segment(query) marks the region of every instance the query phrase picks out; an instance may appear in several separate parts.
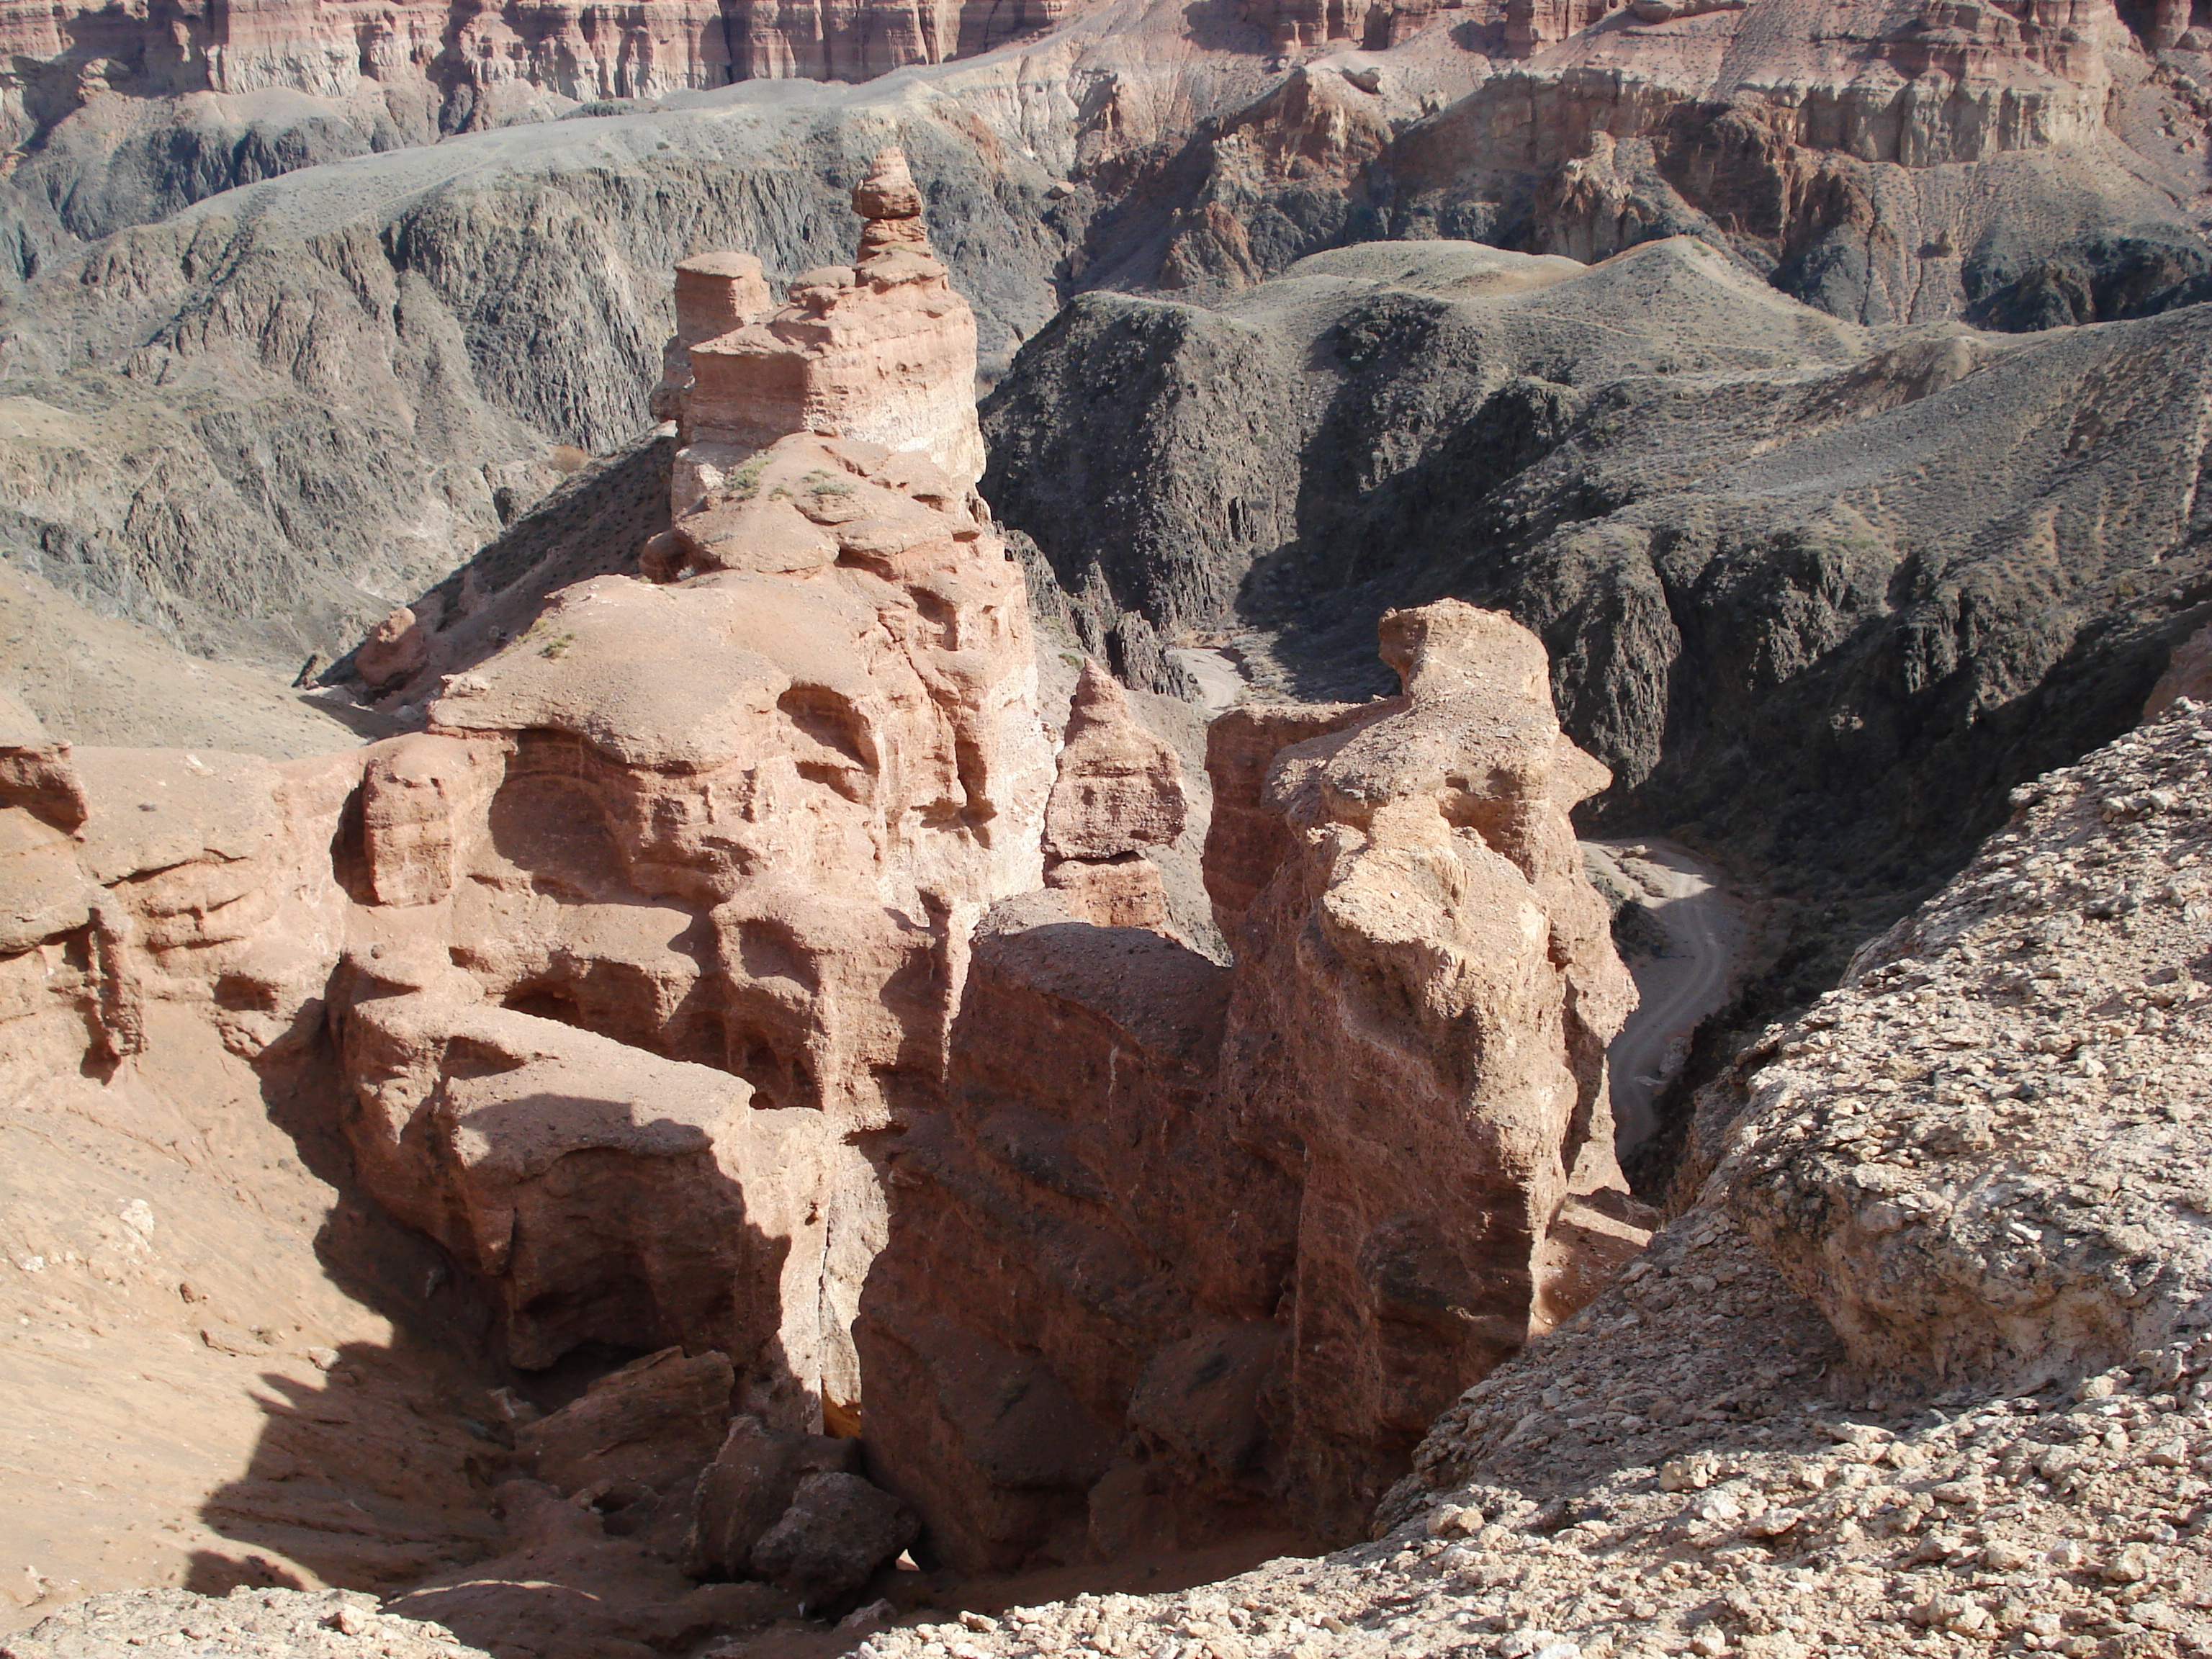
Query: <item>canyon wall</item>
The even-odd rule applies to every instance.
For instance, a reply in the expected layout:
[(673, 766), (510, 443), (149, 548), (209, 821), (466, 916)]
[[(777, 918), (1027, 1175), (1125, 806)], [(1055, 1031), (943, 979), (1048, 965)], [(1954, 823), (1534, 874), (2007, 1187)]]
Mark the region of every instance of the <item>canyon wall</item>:
[[(1612, 1158), (1602, 1054), (1632, 999), (1566, 818), (1605, 775), (1559, 733), (1538, 641), (1510, 621), (1453, 602), (1389, 617), (1382, 640), (1401, 694), (1369, 704), (1239, 708), (1215, 724), (1208, 764), (1223, 811), (1206, 856), (1216, 917), (1238, 955), (1226, 968), (1174, 939), (1156, 849), (1184, 832), (1191, 794), (1176, 755), (1094, 663), (1080, 672), (1055, 766), (1022, 575), (978, 497), (973, 318), (934, 255), (903, 155), (885, 150), (854, 192), (860, 258), (802, 275), (778, 303), (751, 257), (725, 252), (686, 260), (658, 400), (672, 416), (668, 527), (519, 613), (468, 589), (397, 611), (354, 658), (421, 726), (354, 750), (277, 763), (237, 755), (69, 747), (8, 708), (9, 1043), (19, 1093), (70, 1067), (187, 1079), (194, 1064), (260, 1080), (324, 1146), (360, 1206), (477, 1297), (490, 1352), (524, 1374), (640, 1355), (513, 1440), (544, 1492), (502, 1488), (504, 1564), (423, 1589), (409, 1607), (478, 1629), (580, 1536), (573, 1498), (629, 1528), (646, 1579), (764, 1577), (821, 1607), (850, 1596), (903, 1543), (969, 1567), (1094, 1559), (1273, 1527), (1352, 1530), (1443, 1401), (1583, 1303), (1645, 1235)], [(636, 1583), (561, 1643), (636, 1628)], [(744, 1598), (684, 1590), (667, 1620), (724, 1617)]]
[(1613, 1158), (1602, 1052), (1633, 1001), (1565, 816), (1605, 775), (1559, 733), (1535, 639), (1505, 619), (1449, 603), (1389, 617), (1382, 646), (1404, 691), (1370, 705), (1240, 707), (1215, 720), (1208, 750), (1216, 799), (1206, 879), (1237, 963), (1224, 969), (1156, 932), (1088, 924), (1054, 890), (1002, 903), (983, 925), (942, 1104), (890, 1146), (891, 1231), (860, 1306), (871, 1469), (922, 1513), (931, 1548), (971, 1570), (1179, 1546), (1287, 1520), (1322, 1536), (1352, 1531), (1433, 1413), (1461, 1388), (1582, 1304), (1646, 1235)]
[[(694, 485), (676, 522), (689, 558), (565, 587), (519, 637), (487, 641), (459, 672), (435, 611), (399, 612), (383, 642), (392, 679), (416, 677), (428, 729), (356, 750), (279, 766), (244, 757), (23, 746), (10, 776), (23, 798), (29, 891), (17, 916), (18, 951), (52, 982), (29, 1002), (73, 1006), (111, 1056), (137, 1052), (152, 1000), (197, 1008), (250, 1063), (329, 1037), (350, 1094), (344, 1130), (363, 1191), (490, 1287), (513, 1361), (542, 1368), (582, 1344), (719, 1350), (735, 1364), (738, 1399), (775, 1425), (805, 1430), (856, 1409), (850, 1308), (884, 1231), (877, 1180), (858, 1141), (938, 1081), (974, 919), (998, 898), (1041, 884), (1041, 823), (1051, 774), (1021, 578), (971, 496), (918, 449), (896, 452), (851, 434), (850, 408), (878, 412), (849, 356), (819, 340), (782, 360), (846, 390), (736, 474)], [(917, 229), (910, 190), (860, 195), (869, 234), (902, 226), (894, 273), (876, 258), (848, 301), (884, 362), (921, 365), (906, 385), (932, 409), (972, 379), (973, 323)], [(877, 178), (904, 178), (895, 152)]]
[[(54, 119), (19, 135), (0, 186), (0, 549), (77, 599), (163, 630), (188, 649), (285, 667), (340, 655), (368, 627), (519, 521), (565, 477), (626, 450), (641, 431), (676, 261), (714, 248), (749, 247), (778, 283), (850, 257), (829, 228), (870, 155), (896, 138), (942, 224), (946, 264), (974, 301), (987, 374), (1080, 290), (1164, 288), (1204, 300), (1350, 241), (1451, 237), (1589, 260), (1674, 234), (1698, 236), (1764, 280), (1828, 312), (1875, 325), (1965, 318), (2008, 331), (2146, 314), (2200, 297), (2212, 276), (2203, 237), (2205, 58), (2184, 43), (2156, 59), (2102, 4), (1914, 11), (1885, 7), (1532, 8), (1528, 53), (1514, 56), (1503, 5), (1389, 11), (1257, 7), (1197, 21), (1157, 0), (1107, 0), (1013, 51), (910, 67), (865, 87), (760, 82), (678, 87), (705, 49), (663, 40), (686, 13), (544, 15), (557, 51), (489, 45), (467, 61), (512, 75), (476, 113), (425, 82), (357, 80), (346, 94), (303, 89), (331, 56), (275, 10), (240, 15), (299, 58), (301, 85), (173, 94), (154, 70), (100, 89), (133, 59), (110, 40), (85, 103), (65, 52)], [(30, 99), (57, 21), (25, 11), (12, 87)], [(505, 12), (460, 20), (489, 35), (537, 26)], [(87, 30), (165, 30), (122, 10)]]

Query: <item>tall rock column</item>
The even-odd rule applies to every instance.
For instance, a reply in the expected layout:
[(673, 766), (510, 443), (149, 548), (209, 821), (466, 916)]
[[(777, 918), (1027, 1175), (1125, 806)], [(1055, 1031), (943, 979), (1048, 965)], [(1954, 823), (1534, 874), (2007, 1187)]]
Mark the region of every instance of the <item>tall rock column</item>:
[(1295, 1265), (1286, 1297), (1289, 1489), (1314, 1522), (1329, 1530), (1370, 1505), (1432, 1416), (1473, 1379), (1580, 1304), (1646, 1235), (1614, 1159), (1603, 1052), (1634, 1002), (1599, 899), (1583, 876), (1567, 811), (1607, 781), (1606, 771), (1561, 734), (1548, 696), (1546, 656), (1535, 636), (1504, 617), (1449, 601), (1385, 617), (1382, 654), (1401, 675), (1403, 695), (1378, 703), (1321, 709), (1237, 708), (1214, 723), (1208, 750), (1218, 805), (1207, 852), (1207, 882), (1237, 957), (1217, 1092), (1230, 1134), (1299, 1180)]
[(527, 631), (442, 687), (428, 734), (382, 747), (363, 781), (364, 876), (337, 1000), (341, 1051), (357, 1102), (349, 1128), (362, 1176), (386, 1207), (441, 1241), (496, 1289), (516, 1363), (542, 1366), (582, 1341), (725, 1352), (746, 1406), (783, 1428), (857, 1427), (864, 1406), (850, 1329), (860, 1286), (886, 1235), (884, 1201), (867, 1142), (940, 1088), (975, 921), (995, 900), (1041, 885), (1043, 807), (1052, 780), (1022, 574), (975, 499), (974, 322), (928, 252), (916, 195), (894, 152), (862, 189), (861, 271), (801, 278), (798, 302), (775, 309), (756, 259), (726, 251), (687, 258), (677, 273), (678, 331), (656, 403), (685, 435), (672, 529), (647, 545), (637, 577), (605, 574), (556, 593)]
[(975, 327), (973, 313), (933, 252), (921, 215), (922, 203), (901, 150), (884, 150), (853, 195), (854, 210), (865, 221), (855, 264), (806, 271), (790, 285), (787, 303), (763, 319), (689, 345), (691, 386), (684, 400), (685, 447), (678, 455), (675, 503), (680, 516), (758, 451), (793, 432), (843, 437), (926, 456), (963, 492), (969, 492), (983, 471), (984, 452), (975, 401)]
[[(1388, 617), (1382, 642), (1405, 694), (1369, 705), (1238, 707), (1214, 721), (1208, 751), (1216, 797), (1205, 875), (1237, 962), (1227, 970), (1156, 933), (1089, 923), (1074, 882), (996, 905), (980, 929), (941, 1100), (890, 1146), (891, 1239), (868, 1281), (856, 1335), (869, 1376), (871, 1468), (922, 1515), (932, 1550), (974, 1571), (1204, 1544), (1232, 1529), (1295, 1522), (1322, 1539), (1354, 1536), (1437, 1412), (1508, 1354), (1579, 1307), (1648, 1236), (1613, 1160), (1603, 1057), (1633, 998), (1566, 815), (1606, 775), (1559, 732), (1540, 643), (1509, 619), (1449, 602)], [(1055, 875), (1116, 848), (1163, 806), (1162, 766), (1101, 676), (1088, 676), (1046, 823)]]
[(1170, 844), (1182, 831), (1188, 811), (1181, 761), (1171, 746), (1139, 722), (1121, 685), (1095, 662), (1085, 661), (1075, 692), (1045, 823), (1046, 884), (1062, 893), (1073, 915), (1096, 925), (1168, 931), (1166, 893), (1158, 866), (1144, 854), (1144, 848)]

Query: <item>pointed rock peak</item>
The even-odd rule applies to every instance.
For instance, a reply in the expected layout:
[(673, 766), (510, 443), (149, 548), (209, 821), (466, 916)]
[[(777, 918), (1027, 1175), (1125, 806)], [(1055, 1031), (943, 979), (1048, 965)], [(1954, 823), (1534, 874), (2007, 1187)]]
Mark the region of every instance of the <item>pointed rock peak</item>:
[(882, 288), (943, 276), (943, 267), (935, 261), (922, 216), (922, 201), (901, 149), (893, 145), (878, 153), (867, 175), (853, 192), (853, 210), (865, 220), (856, 262), (862, 275)]
[(1085, 658), (1072, 698), (1069, 727), (1071, 734), (1081, 726), (1095, 723), (1112, 723), (1134, 720), (1126, 693), (1115, 677), (1095, 659)]
[(902, 149), (895, 145), (882, 149), (874, 159), (868, 173), (853, 192), (852, 209), (863, 219), (871, 221), (919, 219), (922, 210), (921, 200)]
[(1179, 758), (1171, 746), (1141, 723), (1119, 683), (1095, 661), (1087, 659), (1075, 690), (1054, 787), (1048, 803), (1045, 849), (1056, 859), (1109, 859), (1174, 841), (1184, 826), (1188, 808), (1187, 789)]

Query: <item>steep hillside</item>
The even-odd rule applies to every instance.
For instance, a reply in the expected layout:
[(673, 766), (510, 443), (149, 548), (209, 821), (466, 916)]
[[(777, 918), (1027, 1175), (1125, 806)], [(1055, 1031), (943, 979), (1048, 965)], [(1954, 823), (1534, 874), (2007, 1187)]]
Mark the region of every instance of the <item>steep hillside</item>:
[[(1841, 319), (2021, 330), (2163, 312), (2205, 291), (2207, 39), (2087, 0), (1921, 10), (1899, 0), (1762, 0), (1740, 8), (1570, 3), (1319, 8), (1117, 0), (1095, 7), (762, 15), (673, 8), (622, 21), (560, 12), (436, 21), (400, 10), (363, 37), (327, 9), (185, 16), (15, 15), (0, 100), (15, 124), (0, 187), (10, 299), (0, 310), (0, 548), (96, 608), (152, 623), (189, 648), (284, 665), (338, 652), (382, 612), (452, 570), (579, 459), (613, 453), (647, 424), (639, 391), (667, 328), (666, 267), (682, 254), (734, 241), (758, 248), (779, 278), (842, 258), (842, 194), (887, 137), (910, 151), (961, 284), (977, 301), (987, 374), (1073, 294), (1099, 288), (1217, 295), (1273, 276), (1310, 253), (1367, 240), (1455, 237), (1589, 261), (1656, 238), (1693, 234), (1727, 254), (1753, 311), (1767, 284)], [(732, 76), (859, 73), (896, 65), (866, 86)]]
[(1947, 327), (1867, 331), (1788, 301), (1697, 240), (1648, 244), (1592, 268), (1461, 244), (1374, 245), (1311, 257), (1282, 277), (1210, 307), (1119, 295), (1084, 296), (1027, 347), (985, 410), (994, 458), (984, 486), (1009, 524), (1031, 536), (1096, 633), (1134, 610), (1164, 632), (1236, 635), (1259, 678), (1330, 696), (1373, 690), (1358, 641), (1383, 609), (1449, 594), (1510, 611), (1547, 640), (1564, 722), (1615, 775), (1588, 821), (1680, 832), (1725, 848), (1814, 903), (1807, 925), (1834, 933), (1804, 971), (1835, 973), (1854, 931), (1881, 924), (1992, 827), (2011, 785), (2081, 752), (2131, 723), (2174, 644), (2212, 614), (2212, 561), (2199, 488), (2212, 314), (2200, 309), (2027, 339)]

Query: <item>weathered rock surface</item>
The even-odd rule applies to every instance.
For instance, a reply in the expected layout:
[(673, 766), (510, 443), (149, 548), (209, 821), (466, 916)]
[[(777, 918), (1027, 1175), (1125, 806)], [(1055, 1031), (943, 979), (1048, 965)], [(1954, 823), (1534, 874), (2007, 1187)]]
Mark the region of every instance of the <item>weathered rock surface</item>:
[(1074, 690), (1045, 821), (1046, 886), (1060, 893), (1073, 917), (1103, 927), (1171, 927), (1166, 891), (1159, 868), (1144, 853), (1174, 842), (1185, 830), (1188, 803), (1181, 760), (1173, 747), (1139, 723), (1123, 690), (1095, 660), (1085, 659)]
[[(486, 629), (502, 601), (455, 586), (457, 622), (434, 647), (477, 647), (465, 670), (429, 653), (398, 694), (428, 702), (429, 731), (303, 760), (58, 744), (24, 708), (0, 707), (0, 817), (9, 820), (0, 945), (6, 1094), (34, 1115), (54, 1089), (97, 1120), (114, 1090), (149, 1091), (146, 1122), (166, 1123), (167, 1091), (207, 1097), (210, 1114), (276, 1112), (343, 1187), (331, 1248), (342, 1269), (410, 1305), (457, 1283), (467, 1346), (529, 1371), (596, 1352), (662, 1349), (534, 1425), (505, 1396), (506, 1434), (434, 1416), (435, 1520), (417, 1492), (354, 1527), (340, 1512), (367, 1493), (346, 1485), (310, 1504), (241, 1481), (242, 1536), (356, 1583), (416, 1584), (415, 1607), (498, 1649), (592, 1659), (684, 1646), (789, 1609), (762, 1586), (692, 1590), (675, 1569), (692, 1521), (692, 1486), (740, 1406), (788, 1432), (858, 1421), (851, 1307), (884, 1232), (884, 1201), (865, 1139), (939, 1086), (975, 917), (1002, 896), (1038, 887), (1049, 761), (1019, 567), (926, 456), (795, 434), (833, 563), (722, 561), (698, 574), (599, 574), (563, 588), (519, 638)], [(838, 1487), (793, 1522), (776, 1571), (817, 1603), (852, 1589), (903, 1510)], [(551, 580), (568, 553), (515, 545), (516, 588)], [(284, 1238), (277, 1259), (341, 1304), (303, 1239)], [(280, 1341), (209, 1324), (208, 1351), (237, 1358)], [(295, 1328), (348, 1330), (344, 1315), (318, 1310)], [(488, 1448), (474, 1461), (442, 1443), (447, 1429)], [(145, 1206), (123, 1208), (142, 1255)], [(538, 1479), (516, 1481), (509, 1441)]]
[(1383, 649), (1406, 684), (1401, 699), (1334, 708), (1233, 710), (1213, 726), (1217, 750), (1246, 757), (1213, 768), (1218, 827), (1265, 814), (1279, 827), (1261, 866), (1252, 835), (1219, 827), (1207, 869), (1252, 900), (1220, 914), (1238, 961), (1226, 970), (1155, 934), (1079, 921), (1060, 892), (1005, 903), (988, 920), (953, 1041), (945, 1112), (911, 1130), (893, 1155), (891, 1237), (861, 1304), (872, 1468), (924, 1516), (930, 1547), (961, 1565), (1003, 1569), (1039, 1552), (1065, 1559), (1288, 1513), (1318, 1532), (1352, 1528), (1436, 1409), (1482, 1371), (1582, 1304), (1644, 1237), (1612, 1160), (1602, 1050), (1632, 998), (1565, 817), (1603, 774), (1563, 738), (1551, 714), (1540, 646), (1505, 619), (1449, 603), (1389, 619)]
[(866, 1583), (878, 1568), (900, 1553), (915, 1538), (919, 1522), (903, 1504), (855, 1474), (832, 1472), (804, 1475), (783, 1516), (753, 1546), (750, 1555), (752, 1568), (763, 1577), (800, 1596), (805, 1605), (819, 1607), (848, 1595)]
[(861, 1442), (778, 1432), (755, 1418), (741, 1416), (730, 1422), (725, 1438), (696, 1486), (683, 1559), (684, 1571), (697, 1578), (737, 1578), (752, 1571), (753, 1547), (785, 1516), (805, 1478), (821, 1474), (861, 1474)]
[[(1019, 570), (925, 453), (800, 431), (753, 455), (723, 443), (724, 474), (696, 464), (715, 403), (696, 366), (720, 336), (696, 346), (674, 489), (686, 502), (653, 583), (604, 575), (561, 591), (521, 638), (442, 680), (429, 734), (370, 753), (362, 802), (365, 873), (388, 925), (348, 956), (342, 1054), (362, 1103), (350, 1131), (370, 1189), (498, 1286), (516, 1359), (542, 1366), (581, 1342), (708, 1346), (731, 1356), (744, 1404), (782, 1428), (810, 1428), (860, 1398), (847, 1325), (883, 1224), (873, 1173), (848, 1136), (880, 1127), (939, 1074), (973, 919), (997, 897), (1037, 885), (1047, 764)], [(922, 364), (896, 390), (927, 398), (973, 375), (968, 359)], [(877, 380), (817, 365), (822, 386), (860, 410)]]
[[(974, 317), (931, 249), (917, 190), (902, 152), (893, 147), (879, 153), (853, 194), (853, 209), (864, 221), (856, 262), (805, 272), (791, 284), (789, 305), (771, 313), (750, 309), (750, 297), (731, 299), (722, 307), (736, 319), (727, 331), (687, 343), (690, 381), (684, 397), (676, 501), (679, 517), (691, 503), (694, 476), (702, 493), (742, 459), (793, 432), (811, 432), (920, 454), (939, 468), (957, 495), (971, 489), (983, 471), (983, 447), (973, 396), (976, 337)], [(679, 310), (678, 336), (690, 331)]]
[[(1010, 1610), (988, 1627), (881, 1632), (870, 1647), (890, 1659), (954, 1643), (977, 1655), (1052, 1655), (1197, 1642), (1279, 1656), (1356, 1646), (1413, 1653), (1813, 1656), (1843, 1651), (1893, 1659), (1942, 1646), (1972, 1650), (2193, 1656), (2212, 1650), (2212, 1564), (2202, 1460), (2212, 1454), (2212, 1381), (2197, 1131), (2212, 1085), (2203, 1067), (2203, 919), (2190, 913), (2212, 828), (2203, 763), (2212, 718), (2199, 706), (2121, 740), (2024, 792), (2020, 816), (1938, 899), (1870, 950), (1855, 980), (1802, 1019), (1780, 1027), (1705, 1104), (1721, 1163), (1635, 1266), (1567, 1325), (1491, 1373), (1441, 1415), (1378, 1516), (1374, 1542), (1319, 1560), (1286, 1560), (1176, 1596), (1106, 1595)], [(2140, 904), (2109, 909), (2106, 879), (2132, 893), (2148, 880)]]
[(2206, 1237), (2197, 1105), (2212, 1089), (2198, 971), (2212, 903), (2212, 715), (2185, 701), (2168, 718), (2017, 791), (2021, 813), (1941, 895), (1861, 951), (1844, 986), (1752, 1055), (1700, 1105), (1699, 1140), (1728, 1145), (1720, 1175), (1742, 1225), (1838, 1331), (1854, 1366), (1878, 1384), (1923, 1377), (1984, 1393), (2019, 1392), (2106, 1368), (2203, 1325), (2212, 1304), (2212, 1238)]
[(1060, 859), (1109, 859), (1173, 842), (1183, 829), (1188, 805), (1181, 762), (1172, 747), (1139, 724), (1121, 687), (1094, 661), (1086, 661), (1079, 678), (1045, 819), (1045, 849)]
[[(96, 608), (153, 626), (187, 647), (293, 672), (312, 651), (333, 659), (571, 479), (562, 513), (590, 512), (582, 488), (626, 495), (590, 458), (617, 458), (641, 433), (669, 325), (669, 267), (702, 248), (752, 247), (784, 276), (851, 258), (853, 224), (842, 208), (872, 155), (898, 137), (921, 184), (964, 224), (947, 264), (979, 306), (989, 349), (1041, 323), (1055, 303), (1044, 276), (1060, 246), (1038, 222), (1048, 170), (1010, 148), (985, 163), (967, 118), (939, 100), (916, 112), (872, 89), (837, 114), (768, 105), (732, 88), (729, 106), (680, 116), (632, 115), (485, 133), (435, 148), (365, 157), (334, 181), (318, 170), (285, 175), (133, 229), (0, 304), (0, 540), (15, 562)], [(811, 158), (802, 169), (763, 163), (788, 145)], [(645, 507), (620, 536), (633, 543), (655, 529)], [(441, 629), (461, 621), (460, 595), (447, 592)]]
[[(11, 556), (78, 596), (207, 648), (283, 666), (349, 643), (530, 505), (584, 452), (606, 455), (636, 435), (673, 261), (707, 247), (752, 246), (780, 280), (844, 260), (833, 208), (888, 137), (902, 143), (950, 237), (945, 252), (995, 359), (1075, 289), (1257, 282), (1312, 252), (1366, 238), (1457, 236), (1589, 259), (1668, 234), (1697, 234), (1789, 292), (1851, 319), (2031, 328), (2148, 313), (2202, 293), (2205, 55), (2191, 48), (2150, 58), (2105, 0), (1907, 18), (1879, 0), (1835, 9), (1511, 7), (1267, 7), (1202, 24), (1158, 0), (1110, 0), (1076, 15), (1023, 4), (898, 25), (896, 50), (857, 46), (888, 23), (881, 9), (713, 19), (678, 6), (615, 21), (556, 9), (525, 19), (385, 19), (365, 44), (330, 16), (264, 9), (271, 32), (205, 18), (14, 16), (25, 151), (0, 207), (0, 280), (25, 282), (0, 322), (0, 467), (16, 517), (0, 516)], [(901, 60), (916, 65), (871, 88), (718, 84), (744, 68), (757, 31), (760, 71), (842, 74)], [(934, 60), (1055, 21), (1047, 39), (969, 64)], [(1269, 65), (1270, 38), (1316, 61)], [(787, 30), (823, 41), (822, 54), (774, 44)], [(580, 97), (576, 120), (536, 120)], [(135, 509), (143, 481), (165, 507)]]
[(374, 1597), (360, 1592), (240, 1589), (219, 1600), (178, 1589), (112, 1592), (81, 1601), (40, 1621), (30, 1632), (3, 1645), (9, 1659), (123, 1659), (150, 1650), (241, 1659), (489, 1659), (480, 1649), (464, 1645), (436, 1623), (384, 1613)]

